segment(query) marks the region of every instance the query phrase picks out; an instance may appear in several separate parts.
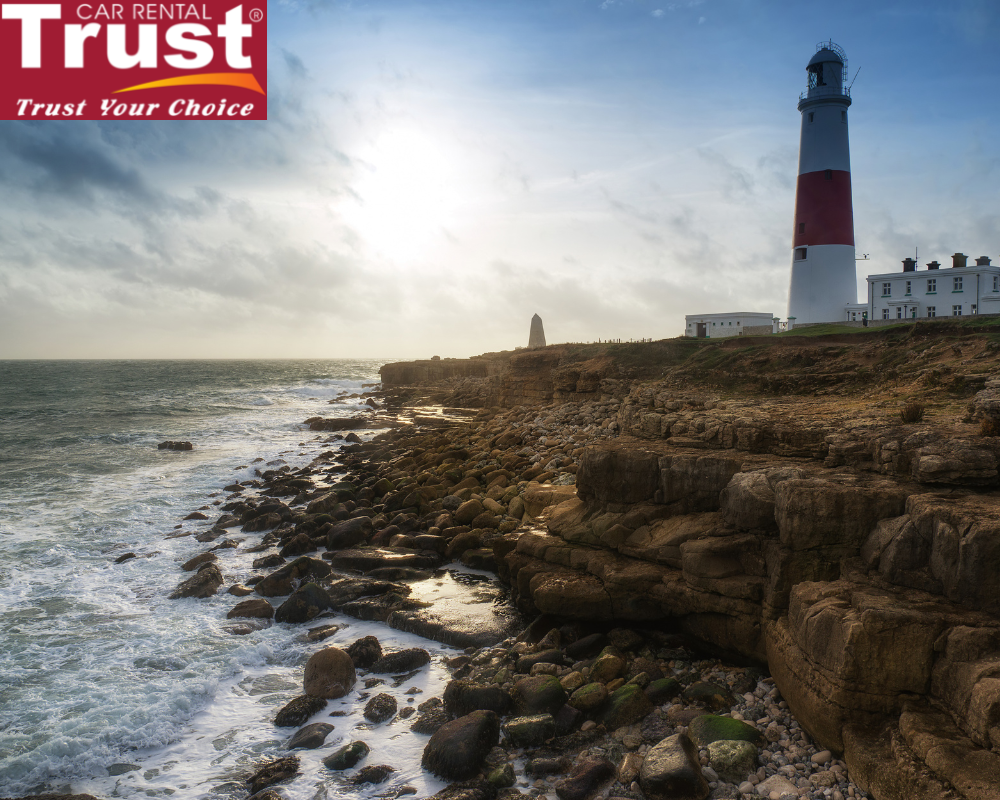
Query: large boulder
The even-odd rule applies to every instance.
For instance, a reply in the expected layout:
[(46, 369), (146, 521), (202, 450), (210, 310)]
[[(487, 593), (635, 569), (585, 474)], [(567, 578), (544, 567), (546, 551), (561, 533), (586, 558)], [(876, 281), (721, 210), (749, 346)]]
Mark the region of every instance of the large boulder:
[(365, 542), (372, 536), (373, 528), (371, 519), (366, 516), (355, 517), (338, 523), (328, 530), (326, 544), (328, 550), (334, 550), (352, 547)]
[(278, 711), (275, 720), (276, 727), (297, 727), (326, 707), (326, 700), (320, 697), (315, 697), (307, 695), (302, 695), (295, 698)]
[(370, 750), (369, 746), (365, 743), (361, 741), (353, 741), (345, 745), (323, 760), (324, 766), (331, 770), (343, 770), (352, 768), (358, 764), (361, 760), (369, 754)]
[(274, 597), (291, 595), (302, 582), (318, 581), (331, 575), (333, 570), (329, 564), (322, 560), (310, 557), (301, 557), (266, 576), (254, 586), (254, 591), (264, 597)]
[(268, 600), (261, 598), (257, 598), (241, 602), (228, 612), (227, 619), (242, 618), (272, 619), (274, 615), (274, 609)]
[(366, 704), (363, 712), (363, 716), (372, 723), (380, 723), (386, 721), (396, 714), (397, 706), (397, 701), (393, 696), (387, 693), (380, 693), (369, 699)]
[(647, 800), (704, 800), (710, 795), (710, 786), (702, 773), (697, 750), (689, 738), (682, 733), (665, 738), (647, 752), (639, 774), (639, 784)]
[(354, 665), (349, 655), (341, 649), (334, 647), (328, 647), (313, 654), (307, 662), (304, 673), (304, 689), (306, 694), (317, 697), (332, 699), (341, 697), (348, 693), (356, 682), (356, 674)]
[(637, 684), (624, 684), (609, 695), (607, 704), (601, 716), (601, 721), (610, 730), (633, 724), (641, 720), (654, 709), (642, 687)]
[(443, 698), (446, 711), (453, 717), (463, 716), (477, 710), (490, 710), (502, 716), (509, 712), (511, 705), (511, 699), (508, 693), (499, 686), (491, 685), (481, 685), (465, 679), (458, 679), (450, 682), (446, 687)]
[(248, 784), (251, 793), (256, 793), (271, 785), (291, 779), (299, 772), (299, 760), (295, 755), (271, 761), (259, 767), (249, 779)]
[(572, 707), (584, 713), (588, 713), (598, 708), (604, 704), (609, 696), (605, 686), (600, 683), (593, 682), (586, 684), (575, 690), (568, 700), (568, 704)]
[(460, 525), (465, 525), (470, 523), (478, 516), (483, 513), (484, 509), (482, 504), (479, 500), (471, 499), (464, 503), (455, 511), (454, 516), (455, 522)]
[(745, 741), (757, 746), (763, 746), (765, 742), (764, 736), (756, 727), (736, 719), (714, 715), (702, 715), (697, 717), (690, 723), (688, 733), (698, 747), (703, 748), (716, 741)]
[(606, 758), (600, 757), (589, 757), (582, 760), (576, 764), (568, 777), (555, 783), (556, 794), (562, 800), (586, 800), (594, 795), (603, 785), (614, 777), (616, 773), (616, 766)]
[(420, 648), (410, 648), (404, 650), (385, 653), (371, 667), (371, 672), (382, 673), (403, 673), (418, 669), (430, 662), (430, 655), (427, 651)]
[(357, 669), (370, 669), (382, 656), (382, 651), (380, 643), (376, 637), (369, 635), (355, 641), (349, 646), (346, 651)]
[(755, 745), (748, 741), (719, 740), (708, 744), (709, 759), (712, 767), (723, 780), (738, 784), (746, 780), (749, 775), (757, 770), (758, 749)]
[(324, 589), (316, 583), (311, 582), (302, 586), (291, 595), (276, 611), (274, 617), (277, 622), (298, 623), (305, 622), (316, 617), (330, 606), (329, 597)]
[(491, 711), (475, 711), (470, 714), (442, 725), (431, 737), (423, 752), (422, 767), (447, 780), (453, 781), (467, 780), (478, 773), (491, 749), (499, 743), (500, 719)]
[(534, 676), (520, 679), (515, 685), (512, 691), (512, 697), (516, 710), (523, 715), (531, 715), (545, 713), (554, 714), (566, 703), (567, 695), (558, 678), (554, 676)]
[(307, 725), (299, 730), (292, 738), (287, 745), (287, 749), (291, 750), (296, 749), (317, 749), (323, 745), (328, 734), (334, 730), (334, 726), (328, 723), (317, 722)]
[(206, 563), (218, 561), (218, 556), (212, 552), (205, 552), (207, 553), (202, 553), (188, 560), (182, 565), (182, 569), (189, 572), (195, 570), (202, 565)]
[(503, 723), (502, 729), (507, 739), (513, 747), (525, 748), (538, 747), (556, 735), (556, 723), (551, 714), (540, 714), (528, 716), (510, 718)]
[(169, 595), (169, 599), (192, 598), (206, 598), (215, 595), (223, 583), (223, 576), (218, 566), (211, 562), (202, 565), (195, 575), (178, 585), (177, 589)]

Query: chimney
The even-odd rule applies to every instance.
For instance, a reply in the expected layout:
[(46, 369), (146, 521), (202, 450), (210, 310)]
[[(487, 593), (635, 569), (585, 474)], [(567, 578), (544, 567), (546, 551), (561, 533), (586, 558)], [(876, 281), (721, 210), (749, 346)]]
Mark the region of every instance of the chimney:
[(976, 258), (976, 266), (991, 266), (991, 261), (990, 257), (984, 256)]
[(911, 258), (907, 258), (903, 260), (903, 272), (912, 272), (916, 271), (916, 260)]
[(926, 265), (929, 270), (936, 270), (940, 268), (940, 264), (936, 260), (931, 262)]
[(962, 268), (967, 266), (967, 255), (960, 253), (956, 253), (952, 255), (953, 263), (953, 268)]

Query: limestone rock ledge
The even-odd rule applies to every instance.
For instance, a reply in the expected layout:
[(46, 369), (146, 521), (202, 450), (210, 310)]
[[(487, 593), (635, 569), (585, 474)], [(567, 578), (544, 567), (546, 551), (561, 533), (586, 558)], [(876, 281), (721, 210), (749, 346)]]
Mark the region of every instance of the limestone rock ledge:
[[(1000, 798), (1000, 493), (985, 491), (964, 478), (964, 488), (942, 487), (939, 474), (912, 468), (882, 470), (860, 469), (829, 461), (829, 449), (796, 457), (781, 454), (780, 446), (740, 449), (735, 433), (727, 447), (684, 446), (679, 440), (620, 440), (586, 449), (579, 461), (576, 487), (541, 487), (526, 491), (523, 502), (535, 524), (530, 531), (505, 535), (494, 544), (495, 558), (521, 609), (563, 617), (623, 622), (671, 620), (712, 648), (768, 664), (784, 697), (806, 730), (824, 746), (843, 754), (857, 781), (879, 798)], [(958, 455), (956, 475), (994, 469), (988, 464), (970, 467)], [(921, 448), (955, 453), (955, 447), (928, 439)]]

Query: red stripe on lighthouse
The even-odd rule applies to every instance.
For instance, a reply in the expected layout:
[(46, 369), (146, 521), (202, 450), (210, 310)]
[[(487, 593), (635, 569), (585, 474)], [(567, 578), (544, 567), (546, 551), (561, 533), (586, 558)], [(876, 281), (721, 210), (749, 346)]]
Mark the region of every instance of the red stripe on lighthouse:
[(825, 170), (798, 175), (796, 196), (793, 247), (824, 245), (854, 245), (853, 214), (850, 172), (839, 170)]

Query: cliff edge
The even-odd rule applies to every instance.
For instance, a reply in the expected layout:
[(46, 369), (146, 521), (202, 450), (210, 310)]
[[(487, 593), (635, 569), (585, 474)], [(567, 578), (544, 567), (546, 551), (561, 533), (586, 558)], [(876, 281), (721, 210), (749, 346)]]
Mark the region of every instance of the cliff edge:
[[(494, 555), (522, 610), (560, 618), (676, 624), (714, 650), (765, 664), (802, 725), (823, 745), (843, 755), (855, 780), (880, 799), (1000, 798), (1000, 397), (1000, 327), (942, 321), (862, 332), (746, 338), (717, 342), (678, 340), (631, 345), (564, 345), (494, 357), (486, 374), (454, 373), (428, 385), (455, 405), (494, 407), (487, 431), (492, 456), (502, 461), (537, 436), (541, 419), (559, 413), (608, 434), (576, 454), (575, 487), (528, 483), (521, 494), (526, 524), (494, 542)], [(389, 392), (407, 391), (399, 364), (382, 374)]]

